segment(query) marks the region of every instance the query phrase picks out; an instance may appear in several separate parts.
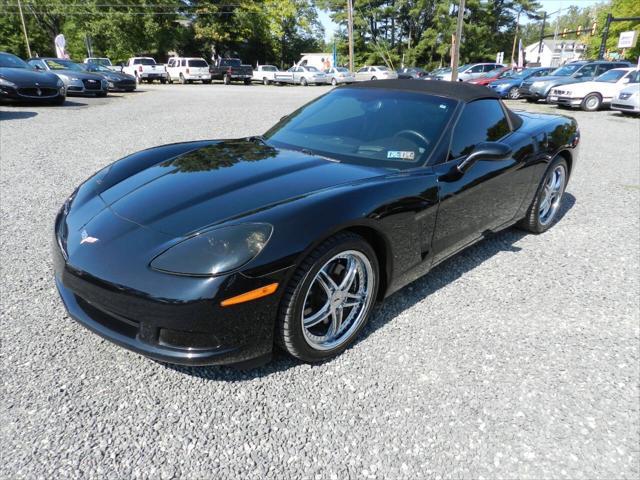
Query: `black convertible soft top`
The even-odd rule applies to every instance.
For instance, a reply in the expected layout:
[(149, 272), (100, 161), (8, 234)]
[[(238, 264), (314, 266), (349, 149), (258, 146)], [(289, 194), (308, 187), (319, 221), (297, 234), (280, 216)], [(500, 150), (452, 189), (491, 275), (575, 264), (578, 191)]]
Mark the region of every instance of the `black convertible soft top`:
[(379, 80), (360, 82), (350, 85), (351, 88), (375, 88), (401, 90), (420, 92), (449, 98), (467, 102), (485, 98), (491, 98), (496, 99), (501, 98), (494, 91), (484, 86), (477, 85), (461, 82), (455, 82), (436, 80), (411, 80), (399, 79), (397, 80)]

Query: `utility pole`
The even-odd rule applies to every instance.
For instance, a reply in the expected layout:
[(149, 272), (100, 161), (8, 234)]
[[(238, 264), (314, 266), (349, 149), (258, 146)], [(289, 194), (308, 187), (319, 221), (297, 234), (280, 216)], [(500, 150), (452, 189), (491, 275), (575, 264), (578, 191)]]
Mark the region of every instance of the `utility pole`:
[(518, 33), (519, 27), (519, 19), (522, 11), (521, 8), (518, 12), (516, 22), (516, 26), (511, 55), (511, 66), (513, 66), (514, 62), (515, 51)]
[(603, 60), (606, 48), (606, 44), (608, 37), (610, 24), (612, 21), (613, 17), (611, 13), (608, 13), (602, 36), (601, 44), (599, 49), (598, 60)]
[(459, 56), (460, 46), (462, 34), (464, 18), (465, 0), (460, 0), (459, 2), (457, 22), (455, 40), (453, 47), (452, 64), (452, 68), (451, 81), (457, 81), (458, 76)]
[(547, 13), (545, 12), (547, 11), (543, 12), (543, 17), (541, 31), (539, 44), (537, 60), (536, 62), (538, 65), (540, 64), (541, 54), (543, 50), (543, 45), (544, 35), (546, 23)]
[(353, 0), (347, 0), (348, 20), (348, 38), (349, 60), (349, 71), (352, 72), (354, 71), (354, 52), (353, 29)]
[(26, 46), (29, 59), (32, 55), (31, 53), (29, 41), (25, 22), (22, 8), (20, 0), (18, 0), (18, 4), (19, 12), (21, 20), (23, 32), (25, 39)]

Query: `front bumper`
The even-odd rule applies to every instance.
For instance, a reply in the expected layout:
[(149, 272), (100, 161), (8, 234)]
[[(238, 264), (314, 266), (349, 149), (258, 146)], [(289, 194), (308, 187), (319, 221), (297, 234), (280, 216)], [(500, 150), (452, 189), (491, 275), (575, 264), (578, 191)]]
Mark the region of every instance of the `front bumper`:
[(614, 98), (610, 106), (611, 109), (625, 112), (636, 113), (640, 113), (640, 102), (637, 101), (637, 99), (634, 101), (630, 99), (623, 100), (618, 98)]
[(78, 95), (101, 94), (106, 94), (108, 90), (108, 84), (106, 80), (102, 81), (90, 80), (70, 80), (66, 85), (67, 95)]
[(145, 80), (158, 80), (167, 79), (167, 73), (163, 72), (152, 72), (154, 73), (146, 72), (139, 72), (138, 75), (139, 78)]
[[(68, 260), (62, 252), (67, 246), (67, 224), (61, 212), (56, 220), (55, 239), (52, 245), (56, 286), (70, 316), (79, 323), (107, 340), (135, 352), (159, 361), (185, 365), (253, 365), (257, 359), (260, 364), (271, 356), (276, 315), (288, 269), (254, 278), (238, 273), (215, 277), (192, 277), (171, 275), (152, 270), (146, 265), (126, 265), (126, 259), (105, 261), (98, 249), (92, 261), (97, 270), (106, 263), (128, 278), (121, 281), (106, 280), (73, 265), (74, 259)], [(221, 301), (275, 282), (281, 285), (273, 295), (229, 307), (220, 306)], [(144, 235), (143, 228), (133, 236)]]
[(44, 103), (54, 101), (60, 97), (64, 98), (66, 95), (66, 91), (65, 87), (52, 87), (18, 87), (0, 86), (0, 99), (2, 99), (37, 103)]
[(531, 85), (522, 85), (519, 89), (520, 96), (523, 98), (527, 98), (537, 100), (541, 100), (546, 98), (549, 90), (542, 88), (532, 88)]
[(553, 104), (561, 105), (571, 107), (579, 107), (583, 99), (581, 98), (577, 98), (560, 95), (557, 95), (552, 92), (547, 96), (547, 102)]
[(108, 81), (108, 91), (131, 91), (136, 89), (137, 85), (135, 79), (131, 79), (133, 80)]
[(206, 74), (202, 73), (204, 74), (184, 74), (184, 78), (187, 80), (197, 81), (204, 80), (211, 80), (211, 74)]

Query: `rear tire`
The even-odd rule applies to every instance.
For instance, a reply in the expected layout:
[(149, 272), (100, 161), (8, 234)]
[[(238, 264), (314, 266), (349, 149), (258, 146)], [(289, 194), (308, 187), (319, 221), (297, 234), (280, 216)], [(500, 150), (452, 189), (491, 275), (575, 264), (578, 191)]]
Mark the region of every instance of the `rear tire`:
[(263, 79), (263, 85), (267, 86), (271, 83), (270, 82), (265, 76)]
[(602, 98), (599, 94), (595, 93), (590, 93), (584, 98), (581, 104), (581, 108), (583, 111), (587, 111), (591, 112), (599, 110), (602, 104)]
[(332, 86), (335, 86), (333, 87), (337, 86), (337, 82), (335, 78), (334, 77), (331, 81)]
[(212, 82), (212, 80), (203, 80), (203, 84), (211, 84)]
[(227, 75), (226, 74), (223, 78), (223, 82), (225, 85), (229, 85), (231, 81), (230, 77)]
[(244, 79), (244, 84), (247, 85), (251, 85), (252, 81), (251, 83), (251, 79)]
[(374, 76), (372, 78), (371, 76), (371, 81), (374, 81), (378, 79), (376, 78), (378, 77)]
[(301, 85), (306, 87), (307, 85), (308, 87), (308, 83), (306, 79), (306, 78), (302, 77), (304, 78), (301, 78), (300, 83)]
[(537, 101), (537, 99), (531, 98), (526, 98), (526, 101), (529, 103), (536, 103)]
[[(305, 362), (320, 362), (336, 356), (344, 351), (357, 337), (368, 321), (376, 298), (379, 281), (379, 264), (375, 253), (370, 244), (358, 235), (344, 231), (323, 242), (304, 259), (289, 282), (283, 297), (277, 322), (276, 343), (290, 355)], [(344, 290), (337, 288), (349, 284)], [(347, 280), (350, 271), (355, 273)], [(331, 330), (339, 324), (338, 329)]]
[(186, 81), (182, 73), (180, 73), (179, 76), (179, 83), (183, 85), (187, 84), (186, 83)]
[(562, 197), (566, 188), (569, 172), (567, 163), (562, 157), (558, 156), (550, 163), (540, 184), (525, 217), (518, 224), (519, 227), (533, 233), (539, 234), (544, 232), (550, 228), (557, 220), (557, 214), (560, 209)]

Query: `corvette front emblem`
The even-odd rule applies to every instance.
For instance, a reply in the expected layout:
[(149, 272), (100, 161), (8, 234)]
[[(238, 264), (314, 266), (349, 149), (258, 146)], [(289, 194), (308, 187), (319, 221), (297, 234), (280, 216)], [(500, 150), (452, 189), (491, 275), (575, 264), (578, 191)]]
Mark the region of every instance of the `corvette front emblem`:
[(81, 240), (80, 244), (89, 243), (91, 244), (99, 241), (99, 239), (88, 235), (87, 231), (83, 229), (81, 232)]

